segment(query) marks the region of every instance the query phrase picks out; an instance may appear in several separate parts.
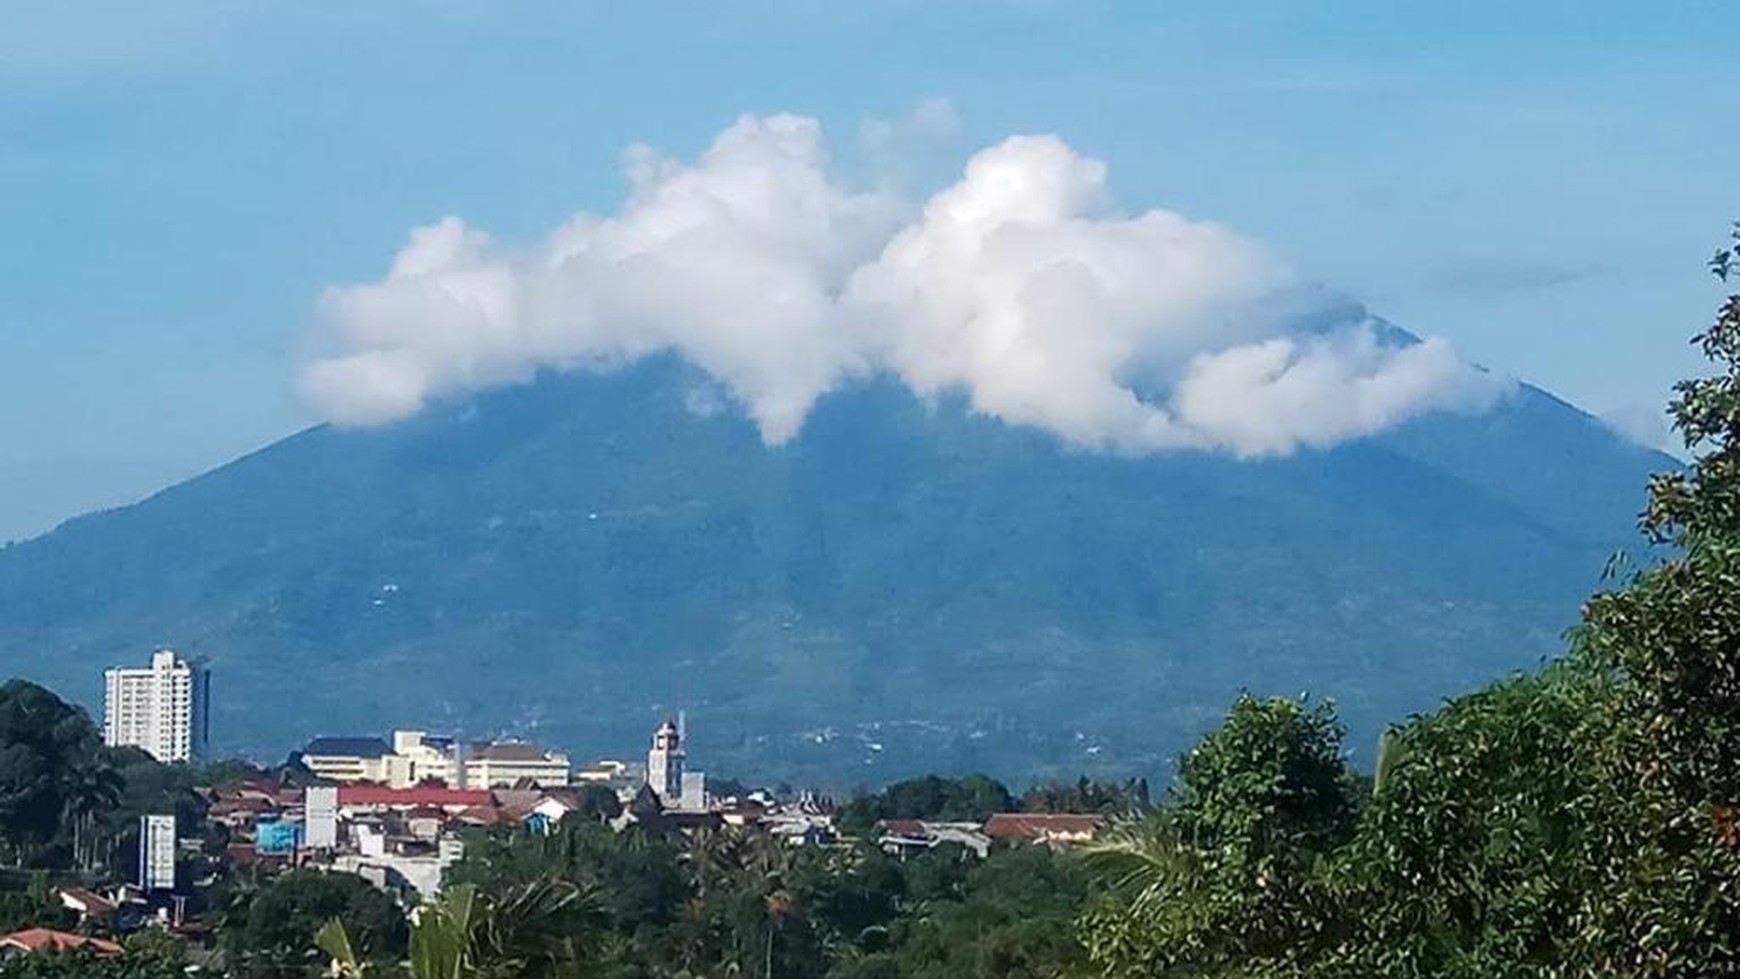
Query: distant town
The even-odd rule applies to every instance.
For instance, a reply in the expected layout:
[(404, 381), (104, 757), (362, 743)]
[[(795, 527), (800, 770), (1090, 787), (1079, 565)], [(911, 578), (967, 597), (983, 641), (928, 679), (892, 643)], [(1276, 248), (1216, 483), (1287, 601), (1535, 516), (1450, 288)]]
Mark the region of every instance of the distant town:
[[(247, 776), (204, 787), (206, 821), (225, 835), (223, 862), (232, 867), (327, 869), (357, 874), (408, 905), (438, 897), (445, 872), (464, 856), (466, 831), (508, 826), (542, 833), (577, 815), (603, 821), (619, 832), (631, 826), (681, 834), (732, 827), (795, 846), (830, 846), (842, 843), (834, 799), (808, 791), (773, 792), (730, 784), (727, 791), (711, 792), (705, 774), (688, 766), (684, 717), (680, 712), (652, 730), (645, 760), (601, 759), (576, 767), (567, 753), (523, 740), (468, 741), (420, 730), (314, 736), (289, 758), (302, 778)], [(107, 669), (101, 734), (109, 748), (138, 748), (163, 764), (208, 762), (211, 670), (168, 649), (158, 649), (145, 666)], [(875, 822), (875, 844), (888, 855), (905, 856), (950, 844), (983, 859), (997, 841), (1068, 845), (1091, 840), (1106, 820), (1099, 814), (1006, 812), (975, 820), (886, 819)], [(68, 909), (83, 915), (113, 912), (127, 902), (150, 910), (171, 927), (188, 928), (181, 892), (191, 886), (185, 856), (201, 849), (196, 831), (166, 814), (141, 818), (138, 879), (118, 883), (108, 896), (82, 889), (62, 897)]]

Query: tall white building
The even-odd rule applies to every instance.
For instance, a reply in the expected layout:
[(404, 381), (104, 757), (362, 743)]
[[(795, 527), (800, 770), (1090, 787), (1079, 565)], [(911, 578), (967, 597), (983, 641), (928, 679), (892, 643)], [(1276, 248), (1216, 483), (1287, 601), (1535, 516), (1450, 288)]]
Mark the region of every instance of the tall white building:
[(144, 750), (161, 762), (187, 761), (204, 755), (208, 737), (209, 672), (205, 667), (183, 661), (172, 650), (164, 649), (154, 652), (149, 668), (112, 668), (105, 672), (104, 739), (108, 746), (134, 746)]
[(647, 784), (665, 806), (676, 807), (682, 798), (684, 754), (681, 731), (674, 721), (667, 719), (655, 732), (647, 763)]

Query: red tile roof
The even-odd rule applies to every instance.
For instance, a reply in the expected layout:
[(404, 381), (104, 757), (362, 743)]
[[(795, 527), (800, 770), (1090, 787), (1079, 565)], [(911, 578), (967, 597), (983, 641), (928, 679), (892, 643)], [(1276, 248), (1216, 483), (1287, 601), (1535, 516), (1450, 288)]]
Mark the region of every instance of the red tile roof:
[(455, 814), (455, 818), (464, 823), (482, 825), (493, 825), (502, 820), (503, 814), (502, 810), (493, 806), (482, 806), (465, 809)]
[(1010, 813), (993, 814), (984, 826), (984, 833), (994, 839), (1043, 840), (1064, 837), (1090, 837), (1104, 824), (1103, 816), (1087, 814)]
[(81, 948), (87, 948), (99, 955), (117, 955), (123, 950), (119, 944), (101, 939), (43, 928), (30, 928), (0, 937), (0, 946), (7, 946), (31, 952), (52, 951), (68, 951)]
[(439, 786), (419, 786), (397, 789), (381, 786), (356, 784), (338, 786), (338, 804), (342, 807), (378, 806), (407, 808), (429, 806), (468, 808), (493, 804), (492, 793), (486, 789), (469, 790), (448, 788)]
[(921, 820), (913, 819), (889, 819), (882, 821), (878, 824), (885, 834), (911, 838), (925, 838), (931, 835), (929, 830)]
[(100, 895), (83, 888), (70, 887), (57, 889), (56, 893), (61, 897), (63, 903), (76, 904), (85, 914), (100, 915), (112, 913), (115, 909), (114, 903)]

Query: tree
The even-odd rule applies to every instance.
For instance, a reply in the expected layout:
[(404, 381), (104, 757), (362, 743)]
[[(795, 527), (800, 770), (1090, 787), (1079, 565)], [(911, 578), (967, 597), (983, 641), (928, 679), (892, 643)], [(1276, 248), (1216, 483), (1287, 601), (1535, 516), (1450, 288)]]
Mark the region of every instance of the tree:
[[(1687, 975), (1740, 970), (1740, 952), (1731, 939), (1740, 929), (1740, 677), (1740, 295), (1730, 294), (1718, 308), (1716, 320), (1693, 340), (1717, 371), (1679, 384), (1669, 410), (1693, 460), (1689, 468), (1654, 477), (1640, 526), (1652, 542), (1670, 548), (1671, 556), (1635, 575), (1624, 587), (1592, 597), (1574, 639), (1575, 654), (1612, 679), (1613, 694), (1602, 706), (1597, 759), (1611, 792), (1599, 802), (1620, 801), (1625, 819), (1611, 828), (1616, 851), (1601, 878), (1610, 900), (1588, 914), (1586, 928), (1615, 972), (1646, 975), (1663, 969)], [(1740, 253), (1732, 247), (1717, 251), (1710, 268), (1724, 284), (1740, 269)], [(1740, 246), (1740, 223), (1732, 239)]]
[(1083, 917), (1083, 937), (1094, 960), (1110, 972), (1211, 975), (1257, 963), (1282, 963), (1301, 953), (1300, 937), (1310, 931), (1323, 897), (1322, 861), (1352, 836), (1357, 816), (1356, 783), (1341, 758), (1341, 733), (1331, 708), (1280, 698), (1261, 700), (1246, 694), (1234, 703), (1224, 723), (1181, 758), (1179, 783), (1168, 803), (1140, 822), (1128, 823), (1087, 851), (1088, 864), (1111, 891), (1110, 897)]
[(1021, 796), (1020, 807), (1025, 812), (1099, 814), (1125, 816), (1145, 811), (1151, 805), (1147, 780), (1143, 778), (1132, 778), (1121, 783), (1099, 782), (1083, 776), (1074, 784), (1034, 786)]
[(605, 786), (586, 782), (578, 788), (579, 809), (571, 815), (576, 818), (598, 822), (613, 820), (621, 814), (622, 804), (615, 791)]
[(68, 769), (63, 777), (63, 824), (71, 827), (73, 857), (76, 868), (87, 871), (101, 863), (100, 819), (119, 804), (126, 787), (125, 779), (104, 754), (98, 752)]
[(277, 876), (226, 915), (221, 934), (239, 974), (255, 979), (303, 976), (319, 970), (314, 941), (316, 935), (329, 920), (342, 920), (360, 955), (366, 959), (397, 961), (403, 957), (407, 944), (407, 925), (403, 914), (390, 897), (360, 877), (351, 874), (310, 870), (292, 870)]
[[(413, 979), (544, 979), (575, 974), (586, 961), (607, 920), (593, 893), (567, 882), (550, 879), (514, 886), (497, 896), (486, 895), (471, 883), (448, 888), (437, 902), (421, 907), (410, 931), (410, 969)], [(356, 978), (369, 973), (368, 963), (358, 953), (343, 922), (334, 918), (317, 931), (316, 945), (330, 957), (334, 974)]]
[(1014, 800), (1005, 786), (985, 775), (971, 775), (954, 779), (932, 776), (893, 783), (878, 793), (862, 795), (848, 801), (837, 813), (837, 820), (846, 828), (855, 832), (866, 832), (879, 820), (905, 818), (944, 821), (982, 821), (992, 814), (1015, 809)]
[(58, 838), (78, 781), (75, 773), (96, 754), (99, 744), (95, 728), (84, 711), (67, 704), (46, 689), (23, 680), (13, 680), (0, 687), (0, 851), (16, 865), (38, 857)]
[[(1688, 468), (1653, 477), (1640, 525), (1660, 558), (1589, 600), (1564, 658), (1528, 675), (1504, 679), (1386, 733), (1377, 780), (1350, 838), (1331, 803), (1286, 806), (1295, 829), (1278, 835), (1260, 831), (1266, 752), (1237, 750), (1185, 762), (1185, 791), (1143, 830), (1130, 830), (1096, 858), (1113, 895), (1082, 919), (1093, 959), (1108, 974), (1287, 976), (1732, 976), (1740, 970), (1740, 709), (1740, 297), (1730, 295), (1697, 343), (1718, 370), (1678, 385), (1671, 412), (1694, 460)], [(1711, 266), (1722, 279), (1740, 270), (1740, 254), (1719, 251)], [(1277, 857), (1281, 874), (1247, 871)], [(1326, 758), (1313, 750), (1304, 770), (1326, 768)], [(1273, 902), (1277, 881), (1294, 899)]]
[[(1086, 880), (1075, 857), (1033, 845), (995, 850), (985, 861), (972, 864), (955, 900), (934, 903), (893, 923), (887, 956), (897, 967), (897, 974), (918, 979), (1036, 979), (1075, 974), (1087, 960), (1073, 923), (1086, 897)], [(881, 968), (873, 956), (853, 973)]]
[(602, 824), (567, 818), (546, 835), (508, 826), (468, 836), (464, 858), (446, 872), (444, 885), (474, 883), (485, 893), (505, 893), (509, 888), (546, 879), (565, 881), (599, 895), (615, 929), (630, 935), (643, 926), (660, 926), (673, 920), (688, 892), (681, 868), (682, 850), (670, 840), (632, 828), (619, 834)]

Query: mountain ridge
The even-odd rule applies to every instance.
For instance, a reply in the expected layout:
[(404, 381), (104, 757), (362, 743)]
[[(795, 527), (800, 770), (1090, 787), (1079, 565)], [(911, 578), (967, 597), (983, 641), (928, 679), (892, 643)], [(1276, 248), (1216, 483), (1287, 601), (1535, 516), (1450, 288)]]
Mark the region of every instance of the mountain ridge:
[(379, 429), (310, 428), (131, 506), (80, 517), (0, 553), (0, 655), (64, 689), (93, 691), (102, 666), (139, 659), (158, 642), (213, 661), (217, 746), (272, 757), (313, 736), (407, 726), (540, 736), (584, 756), (634, 753), (660, 712), (688, 707), (698, 763), (728, 773), (876, 781), (926, 768), (985, 768), (1014, 777), (1155, 771), (1242, 688), (1335, 697), (1360, 745), (1383, 722), (1553, 652), (1612, 550), (1627, 546), (1645, 475), (1674, 461), (1620, 441), (1595, 419), (1526, 384), (1486, 415), (1429, 415), (1373, 438), (1281, 459), (1239, 461), (1201, 452), (1125, 458), (1070, 449), (1048, 434), (973, 415), (955, 398), (926, 404), (887, 379), (868, 379), (826, 396), (794, 442), (770, 448), (697, 370), (666, 356), (604, 373), (543, 374), (526, 384), (434, 406), (415, 418)]

